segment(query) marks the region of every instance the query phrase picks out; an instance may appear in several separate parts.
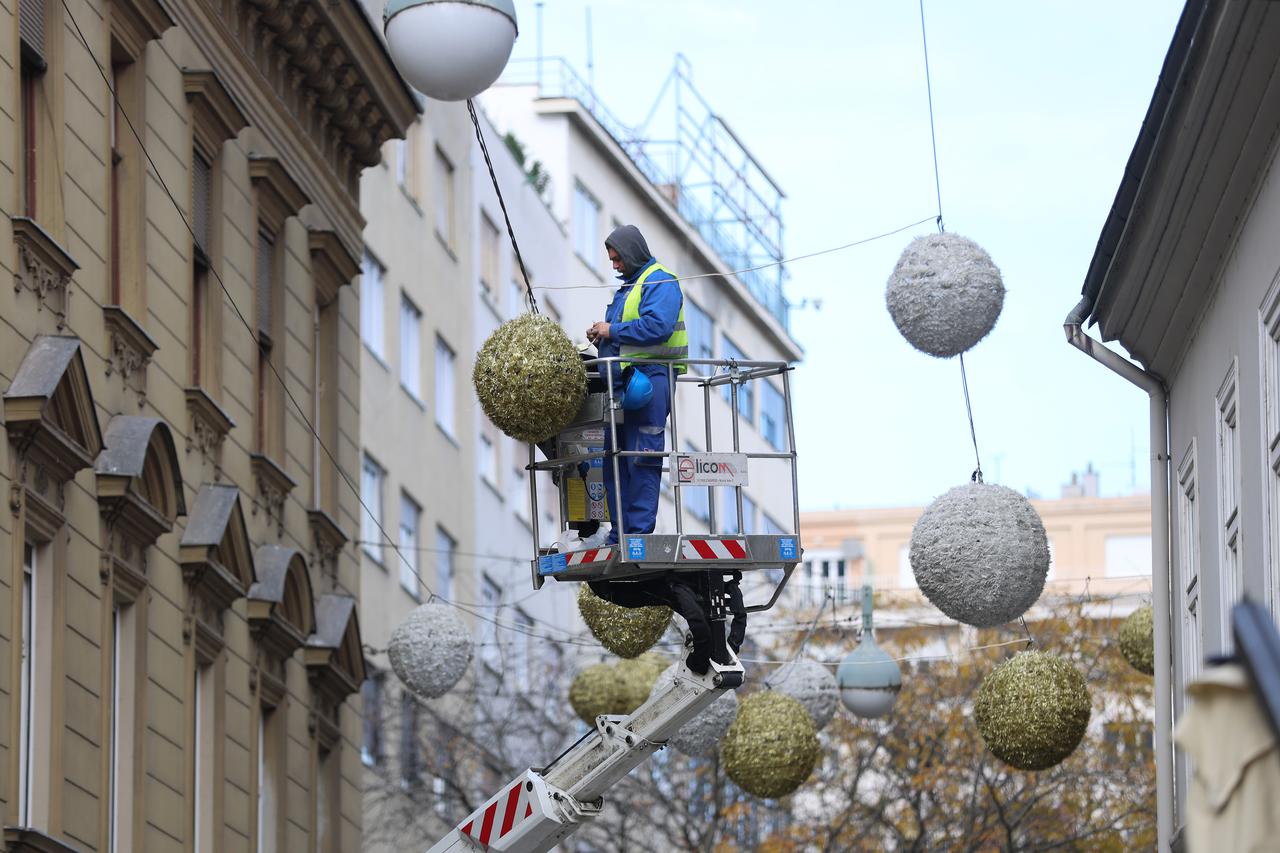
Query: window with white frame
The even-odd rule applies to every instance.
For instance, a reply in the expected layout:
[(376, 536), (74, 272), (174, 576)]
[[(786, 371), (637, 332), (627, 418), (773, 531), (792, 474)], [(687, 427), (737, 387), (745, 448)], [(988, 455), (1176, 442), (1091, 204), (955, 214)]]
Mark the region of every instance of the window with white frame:
[(435, 372), (435, 415), (437, 424), (451, 437), (455, 435), (455, 356), (454, 352), (444, 340), (437, 336), (436, 345)]
[(400, 385), (416, 400), (420, 401), (422, 396), (421, 383), (421, 368), (420, 334), (422, 313), (406, 295), (402, 293), (400, 312)]
[(898, 581), (902, 588), (911, 589), (917, 586), (912, 566), (910, 560), (910, 546), (908, 542), (899, 547), (898, 554)]
[(1137, 577), (1149, 577), (1151, 570), (1151, 557), (1152, 553), (1151, 538), (1148, 533), (1138, 535), (1109, 535), (1104, 538), (1104, 569), (1106, 577), (1130, 578)]
[(771, 447), (778, 451), (784, 450), (786, 445), (786, 415), (784, 395), (774, 387), (772, 383), (765, 380), (762, 384), (761, 409), (761, 433)]
[(1241, 494), (1240, 443), (1238, 413), (1238, 363), (1234, 358), (1216, 396), (1217, 424), (1216, 433), (1218, 472), (1218, 494), (1221, 565), (1219, 594), (1221, 605), (1221, 649), (1225, 651), (1231, 649), (1230, 610), (1243, 594), (1239, 503)]
[(482, 478), (486, 482), (501, 494), (498, 476), (497, 447), (498, 438), (496, 429), (488, 419), (482, 417), (477, 449), (478, 472)]
[(396, 180), (400, 186), (408, 191), (410, 174), (410, 150), (408, 141), (404, 139), (393, 140), (395, 172)]
[(802, 583), (799, 590), (800, 604), (808, 606), (820, 605), (830, 592), (836, 602), (848, 601), (847, 563), (837, 552), (815, 553), (807, 555), (801, 566)]
[(361, 338), (370, 351), (380, 359), (385, 359), (384, 298), (384, 284), (385, 270), (367, 251), (363, 258), (360, 296), (361, 304)]
[(509, 443), (511, 449), (512, 469), (512, 475), (511, 498), (513, 510), (516, 517), (526, 524), (531, 524), (530, 513), (530, 493), (528, 479), (528, 474), (525, 467), (529, 460), (529, 446), (510, 438)]
[(578, 182), (574, 188), (572, 217), (572, 233), (575, 252), (590, 268), (598, 269), (599, 259), (604, 250), (599, 237), (599, 220), (601, 208), (597, 199)]
[(447, 599), (451, 599), (454, 591), (455, 568), (454, 563), (456, 541), (442, 528), (437, 527), (436, 535), (437, 587), (436, 594)]
[(36, 635), (33, 624), (35, 610), (35, 590), (37, 561), (36, 550), (30, 542), (24, 544), (24, 558), (21, 600), (22, 618), (21, 655), (19, 685), (19, 706), (18, 783), (17, 800), (19, 821), (21, 826), (30, 826), (32, 822), (32, 740), (36, 649), (34, 643)]
[(1180, 661), (1183, 685), (1199, 674), (1203, 657), (1203, 631), (1200, 602), (1200, 537), (1197, 444), (1194, 438), (1179, 464), (1176, 515), (1177, 581), (1181, 602)]
[(517, 316), (523, 313), (526, 308), (526, 304), (527, 288), (520, 282), (513, 279), (509, 282), (508, 291), (508, 301), (507, 310), (511, 316)]
[(497, 620), (499, 607), (501, 603), (502, 593), (500, 585), (487, 573), (482, 573), (480, 584), (480, 602), (484, 613), (487, 618), (480, 620), (480, 663), (497, 673), (501, 670), (502, 656)]
[[(686, 297), (684, 301), (684, 307), (690, 358), (695, 359), (709, 360), (714, 358), (714, 328), (711, 316), (700, 308), (696, 303)], [(704, 374), (710, 372), (708, 368), (704, 368), (695, 372)]]
[(361, 480), (361, 499), (365, 509), (361, 515), (361, 532), (362, 548), (369, 557), (379, 564), (385, 562), (382, 544), (383, 505), (382, 499), (385, 470), (366, 454), (363, 458)]
[(399, 531), (400, 556), (398, 561), (400, 584), (414, 598), (420, 598), (419, 568), (421, 507), (407, 493), (401, 492)]
[(522, 609), (517, 608), (514, 615), (515, 633), (512, 644), (511, 662), (515, 677), (517, 689), (523, 694), (530, 690), (532, 682), (531, 668), (533, 663), (532, 648), (534, 625), (532, 618)]
[(452, 250), (455, 238), (454, 230), (455, 204), (455, 171), (452, 163), (442, 150), (437, 148), (435, 154), (436, 202), (436, 220), (435, 225), (437, 233), (448, 248)]
[[(748, 382), (737, 386), (737, 406), (740, 417), (748, 423), (754, 423), (755, 418), (754, 393), (754, 383)], [(747, 360), (745, 353), (737, 347), (727, 335), (721, 335), (721, 359)], [(729, 383), (722, 386), (722, 394), (727, 403), (732, 399), (732, 387)]]
[(480, 244), (480, 258), (479, 281), (482, 294), (492, 302), (496, 298), (500, 272), (500, 241), (498, 228), (486, 214), (481, 213)]
[(1260, 313), (1260, 347), (1262, 352), (1264, 453), (1268, 463), (1266, 475), (1266, 501), (1264, 505), (1267, 515), (1264, 527), (1265, 558), (1263, 568), (1264, 583), (1272, 615), (1280, 619), (1280, 277), (1276, 278), (1263, 301)]
[(361, 760), (365, 766), (374, 767), (380, 764), (383, 758), (383, 716), (384, 710), (383, 701), (385, 693), (385, 673), (371, 673), (363, 683), (361, 689), (363, 707)]

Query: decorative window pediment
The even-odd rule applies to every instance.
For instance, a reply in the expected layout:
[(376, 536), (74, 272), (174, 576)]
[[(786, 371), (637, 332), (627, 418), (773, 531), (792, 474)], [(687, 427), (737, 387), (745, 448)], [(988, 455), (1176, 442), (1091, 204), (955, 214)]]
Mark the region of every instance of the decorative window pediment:
[(287, 219), (298, 214), (303, 207), (310, 203), (310, 199), (289, 174), (279, 160), (273, 157), (251, 156), (249, 162), (250, 176), (258, 198), (259, 217), (264, 224), (274, 232), (279, 232)]
[(57, 328), (60, 332), (65, 325), (70, 291), (69, 287), (72, 276), (79, 266), (61, 245), (35, 221), (27, 217), (12, 217), (11, 222), (17, 253), (17, 268), (14, 281), (15, 291), (20, 293), (24, 288), (37, 296), (39, 310), (49, 309), (57, 319)]
[(76, 471), (91, 465), (103, 447), (103, 438), (96, 416), (92, 394), (78, 337), (41, 335), (35, 338), (24, 357), (4, 398), (4, 416), (6, 428), (19, 453), (50, 473), (57, 482), (64, 483), (73, 477)]
[(315, 608), (310, 579), (305, 558), (299, 550), (279, 545), (263, 545), (256, 550), (254, 557), (257, 580), (248, 591), (249, 619), (261, 641), (272, 655), (285, 660), (315, 631)]
[(161, 419), (136, 416), (116, 416), (109, 422), (95, 466), (100, 513), (135, 545), (150, 546), (162, 534), (170, 531), (177, 517), (186, 515), (180, 467), (171, 431)]
[(360, 259), (349, 252), (335, 232), (328, 230), (312, 230), (309, 235), (310, 251), (318, 305), (327, 305), (337, 298), (341, 288), (349, 284), (360, 271)]
[(316, 601), (316, 630), (307, 640), (305, 659), (311, 679), (318, 689), (330, 702), (337, 704), (359, 689), (365, 678), (365, 669), (355, 599), (345, 595), (325, 594)]
[(215, 71), (210, 70), (183, 69), (185, 94), (193, 109), (193, 136), (196, 147), (210, 160), (214, 159), (225, 141), (236, 137), (249, 123), (232, 96), (222, 84)]
[(237, 599), (246, 595), (255, 582), (253, 558), (237, 486), (205, 483), (197, 492), (181, 542), (179, 558), (185, 578), (195, 594), (201, 597), (216, 611), (225, 610)]

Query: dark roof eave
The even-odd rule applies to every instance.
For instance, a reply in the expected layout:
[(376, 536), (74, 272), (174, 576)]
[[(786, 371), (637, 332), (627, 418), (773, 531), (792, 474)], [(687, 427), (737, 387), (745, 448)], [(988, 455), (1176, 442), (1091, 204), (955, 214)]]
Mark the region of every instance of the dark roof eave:
[(1107, 286), (1113, 262), (1134, 211), (1143, 182), (1155, 159), (1155, 153), (1165, 140), (1164, 133), (1167, 118), (1174, 112), (1179, 87), (1187, 71), (1192, 47), (1200, 38), (1212, 0), (1187, 0), (1175, 31), (1135, 144), (1126, 164), (1121, 183), (1105, 222), (1084, 280), (1082, 294), (1089, 307), (1088, 321), (1101, 322), (1099, 306), (1103, 292)]

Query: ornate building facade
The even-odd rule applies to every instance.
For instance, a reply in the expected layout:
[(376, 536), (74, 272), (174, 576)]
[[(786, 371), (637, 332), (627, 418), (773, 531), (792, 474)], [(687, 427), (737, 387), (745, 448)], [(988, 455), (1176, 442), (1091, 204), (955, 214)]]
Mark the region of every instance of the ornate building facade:
[(8, 850), (347, 851), (361, 846), (360, 684), (365, 676), (357, 607), (359, 563), (349, 539), (359, 527), (359, 352), (357, 275), (363, 250), (359, 179), (389, 138), (401, 136), (417, 110), (357, 0), (13, 0), (0, 11), (0, 139), (0, 261), (14, 286), (0, 288), (0, 378), (6, 439), (0, 442), (0, 476), (8, 498), (0, 523), (0, 796)]

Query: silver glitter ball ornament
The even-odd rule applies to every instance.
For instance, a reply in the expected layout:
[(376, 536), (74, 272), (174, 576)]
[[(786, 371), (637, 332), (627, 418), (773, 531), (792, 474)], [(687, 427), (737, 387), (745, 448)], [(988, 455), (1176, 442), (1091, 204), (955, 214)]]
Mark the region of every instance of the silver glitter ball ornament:
[(886, 291), (886, 305), (898, 329), (913, 347), (934, 357), (949, 358), (969, 350), (992, 330), (1001, 312), (1005, 292), (1000, 272), (986, 252), (973, 241), (955, 234), (943, 233), (917, 237), (905, 249), (889, 279)]
[(767, 679), (768, 685), (773, 689), (797, 699), (810, 714), (817, 730), (823, 729), (832, 719), (839, 703), (839, 691), (834, 675), (828, 667), (811, 660), (797, 660), (781, 667)]
[(472, 660), (473, 639), (466, 625), (453, 608), (433, 601), (415, 608), (393, 631), (388, 647), (388, 655), (393, 671), (409, 690), (420, 697), (436, 698), (445, 694), (457, 684), (466, 673)]

